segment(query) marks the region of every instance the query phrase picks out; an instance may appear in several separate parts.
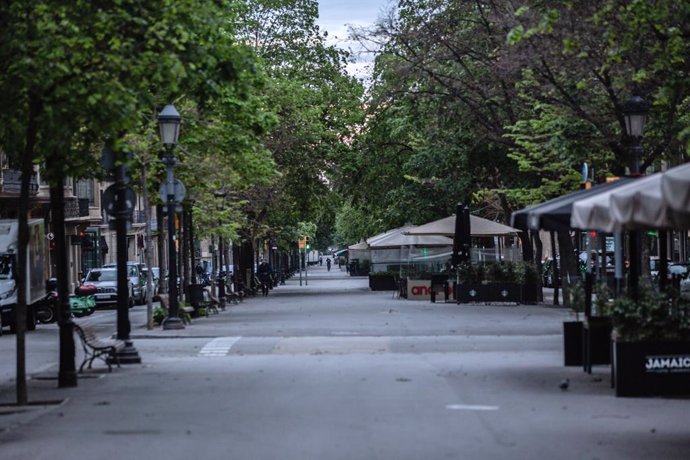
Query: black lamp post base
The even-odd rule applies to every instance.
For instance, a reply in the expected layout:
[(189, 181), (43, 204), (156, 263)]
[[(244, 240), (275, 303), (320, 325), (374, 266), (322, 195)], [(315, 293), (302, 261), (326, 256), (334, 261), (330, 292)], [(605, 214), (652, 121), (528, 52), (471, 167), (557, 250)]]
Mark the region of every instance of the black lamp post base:
[(78, 387), (78, 382), (77, 373), (75, 369), (70, 371), (58, 371), (58, 388), (63, 388)]
[(161, 327), (165, 330), (174, 330), (185, 329), (184, 323), (181, 319), (177, 317), (169, 316), (163, 322)]
[[(141, 364), (142, 361), (137, 349), (134, 347), (131, 341), (127, 340), (125, 343), (125, 347), (121, 349), (116, 352), (117, 359), (120, 364)], [(112, 364), (116, 364), (116, 362), (112, 357), (107, 360)]]

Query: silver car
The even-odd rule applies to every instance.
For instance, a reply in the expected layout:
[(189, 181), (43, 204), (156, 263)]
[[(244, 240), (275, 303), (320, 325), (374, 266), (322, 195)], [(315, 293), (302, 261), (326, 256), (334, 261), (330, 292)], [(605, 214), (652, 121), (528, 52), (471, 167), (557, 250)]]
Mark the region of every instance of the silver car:
[[(84, 286), (96, 286), (97, 289), (94, 295), (97, 304), (104, 304), (117, 303), (117, 268), (94, 268), (89, 271), (86, 276), (83, 283)], [(134, 302), (133, 291), (133, 287), (130, 281), (129, 286), (129, 303), (131, 307)]]
[[(142, 264), (137, 262), (127, 261), (127, 272), (131, 287), (130, 292), (130, 299), (133, 299), (134, 303), (140, 305), (145, 303), (146, 296), (145, 289), (145, 279), (142, 275)], [(102, 266), (105, 268), (111, 268), (116, 269), (117, 265), (113, 263)]]

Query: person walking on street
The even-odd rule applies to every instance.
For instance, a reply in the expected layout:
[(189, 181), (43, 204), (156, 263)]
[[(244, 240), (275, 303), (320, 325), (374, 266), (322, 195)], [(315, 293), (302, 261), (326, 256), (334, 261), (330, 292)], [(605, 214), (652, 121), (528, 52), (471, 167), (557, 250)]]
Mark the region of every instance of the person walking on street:
[(262, 294), (265, 296), (268, 296), (270, 278), (271, 272), (271, 268), (265, 260), (262, 260), (257, 270), (257, 272), (261, 286)]
[(330, 271), (331, 267), (331, 260), (332, 259), (328, 258), (326, 260), (327, 267), (327, 271)]

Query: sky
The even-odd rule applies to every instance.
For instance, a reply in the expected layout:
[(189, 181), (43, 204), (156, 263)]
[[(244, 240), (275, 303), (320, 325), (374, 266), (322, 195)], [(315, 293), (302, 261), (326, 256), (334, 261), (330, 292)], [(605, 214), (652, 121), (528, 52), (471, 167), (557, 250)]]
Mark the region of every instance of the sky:
[(347, 68), (348, 72), (352, 75), (367, 79), (370, 75), (373, 56), (362, 54), (356, 42), (348, 40), (348, 26), (365, 27), (373, 25), (377, 19), (386, 11), (392, 0), (318, 0), (319, 6), (319, 18), (317, 22), (320, 28), (328, 32), (329, 38), (328, 43), (353, 52), (356, 62), (350, 63)]

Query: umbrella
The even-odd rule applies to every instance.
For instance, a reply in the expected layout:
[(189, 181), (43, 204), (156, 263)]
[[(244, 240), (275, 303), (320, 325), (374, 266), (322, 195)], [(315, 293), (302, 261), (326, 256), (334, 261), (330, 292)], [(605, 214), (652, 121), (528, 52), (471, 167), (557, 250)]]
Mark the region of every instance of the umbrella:
[(671, 219), (677, 227), (684, 228), (688, 228), (690, 223), (690, 162), (680, 166), (670, 169), (663, 174), (661, 186), (663, 199), (672, 212), (670, 214)]
[[(482, 218), (470, 214), (470, 220), (471, 236), (476, 237), (506, 236), (515, 235), (521, 231), (521, 230)], [(405, 232), (410, 235), (440, 235), (450, 237), (455, 236), (455, 214), (411, 229)]]
[[(642, 205), (637, 199), (637, 207), (630, 201), (640, 194), (636, 192), (651, 186), (653, 182), (659, 180), (654, 175), (642, 178), (630, 180), (617, 187), (609, 188), (601, 192), (579, 200), (572, 204), (571, 223), (572, 228), (601, 230), (607, 232), (621, 231), (624, 224), (635, 225), (636, 216), (630, 215), (641, 209)], [(618, 220), (614, 217), (611, 205), (613, 196), (619, 194)], [(659, 218), (665, 218), (665, 216), (655, 215), (650, 207), (646, 205), (648, 216), (658, 222)]]
[[(630, 179), (624, 178), (612, 182), (596, 185), (589, 189), (577, 191), (551, 200), (542, 204), (520, 211), (514, 214), (513, 220), (518, 222), (525, 219), (528, 228), (532, 230), (538, 230), (542, 229), (551, 231), (568, 230), (571, 228), (571, 216), (573, 205), (576, 201), (602, 193), (627, 183)], [(522, 213), (526, 214), (526, 218), (521, 217)]]
[(632, 230), (642, 228), (665, 228), (671, 226), (667, 213), (668, 208), (662, 197), (661, 185), (663, 175), (658, 173), (643, 177), (615, 190), (610, 197), (610, 215), (617, 230)]

